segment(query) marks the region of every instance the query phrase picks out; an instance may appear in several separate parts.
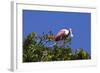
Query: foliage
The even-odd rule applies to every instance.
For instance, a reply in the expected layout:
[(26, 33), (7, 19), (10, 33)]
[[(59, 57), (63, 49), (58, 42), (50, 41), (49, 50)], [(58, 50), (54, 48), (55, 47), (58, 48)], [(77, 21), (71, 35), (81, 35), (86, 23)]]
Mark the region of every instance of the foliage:
[(85, 51), (81, 48), (78, 49), (74, 52), (70, 46), (71, 44), (71, 39), (70, 37), (66, 37), (62, 40), (63, 42), (61, 46), (58, 45), (60, 44), (56, 44), (51, 47), (49, 47), (45, 46), (46, 43), (51, 42), (51, 39), (48, 39), (48, 36), (54, 36), (52, 32), (53, 31), (49, 31), (49, 34), (45, 34), (44, 31), (42, 35), (38, 35), (34, 32), (30, 33), (27, 37), (22, 40), (24, 40), (23, 43), (23, 62), (39, 62), (44, 61), (42, 62), (47, 61), (57, 61), (72, 60), (77, 60), (82, 59), (80, 60), (85, 59), (90, 59), (90, 55)]

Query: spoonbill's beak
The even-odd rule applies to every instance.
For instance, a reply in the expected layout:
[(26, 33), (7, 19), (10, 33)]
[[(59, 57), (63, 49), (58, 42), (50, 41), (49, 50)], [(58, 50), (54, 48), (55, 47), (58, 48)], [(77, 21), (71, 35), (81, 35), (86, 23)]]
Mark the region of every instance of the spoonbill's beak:
[(72, 32), (72, 31), (71, 27), (69, 30), (70, 32), (70, 36), (73, 37), (74, 36)]

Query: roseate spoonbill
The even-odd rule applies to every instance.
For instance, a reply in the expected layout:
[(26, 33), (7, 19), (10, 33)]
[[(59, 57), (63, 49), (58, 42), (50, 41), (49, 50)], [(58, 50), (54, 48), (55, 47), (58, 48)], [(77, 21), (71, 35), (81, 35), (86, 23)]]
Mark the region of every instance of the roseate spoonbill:
[(61, 29), (57, 34), (54, 39), (56, 40), (54, 41), (58, 41), (63, 39), (64, 37), (68, 37), (70, 35), (72, 38), (73, 36), (71, 27), (70, 29)]
[[(51, 47), (56, 44), (58, 43), (56, 42), (64, 39), (64, 37), (73, 37), (72, 30), (71, 28), (67, 29), (62, 29), (59, 31), (58, 31), (57, 35), (53, 36), (55, 35), (52, 35), (48, 36), (49, 41), (50, 40), (48, 45), (50, 46), (48, 47)], [(51, 44), (50, 42), (51, 40)]]
[(56, 36), (48, 36), (48, 39), (51, 40), (57, 41), (61, 40), (65, 37), (71, 36), (72, 38), (73, 36), (71, 27), (70, 29), (62, 29), (58, 32)]

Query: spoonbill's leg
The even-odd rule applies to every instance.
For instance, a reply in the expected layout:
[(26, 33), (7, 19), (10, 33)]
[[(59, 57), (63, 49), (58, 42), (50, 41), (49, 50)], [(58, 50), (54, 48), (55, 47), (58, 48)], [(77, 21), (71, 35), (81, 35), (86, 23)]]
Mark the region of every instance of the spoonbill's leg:
[(57, 44), (55, 43), (48, 46), (52, 47)]

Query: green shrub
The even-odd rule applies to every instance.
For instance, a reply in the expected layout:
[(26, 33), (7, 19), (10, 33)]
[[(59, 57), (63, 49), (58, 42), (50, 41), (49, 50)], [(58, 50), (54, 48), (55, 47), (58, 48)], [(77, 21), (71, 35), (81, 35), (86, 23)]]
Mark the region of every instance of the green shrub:
[(90, 59), (90, 55), (85, 51), (81, 48), (78, 49), (74, 52), (72, 48), (70, 46), (71, 42), (71, 38), (69, 37), (65, 38), (67, 37), (64, 38), (62, 46), (58, 46), (56, 43), (52, 48), (54, 49), (50, 49), (49, 47), (44, 47), (46, 46), (42, 43), (46, 42), (44, 43), (50, 42), (50, 40), (46, 41), (48, 38), (46, 38), (50, 35), (54, 36), (53, 35), (52, 31), (49, 31), (49, 34), (44, 34), (44, 32), (42, 36), (39, 35), (39, 36), (34, 32), (30, 33), (27, 37), (23, 39), (23, 62), (39, 62), (44, 61), (42, 62), (49, 61), (58, 61), (73, 60), (77, 60), (82, 59), (80, 60), (85, 59)]

